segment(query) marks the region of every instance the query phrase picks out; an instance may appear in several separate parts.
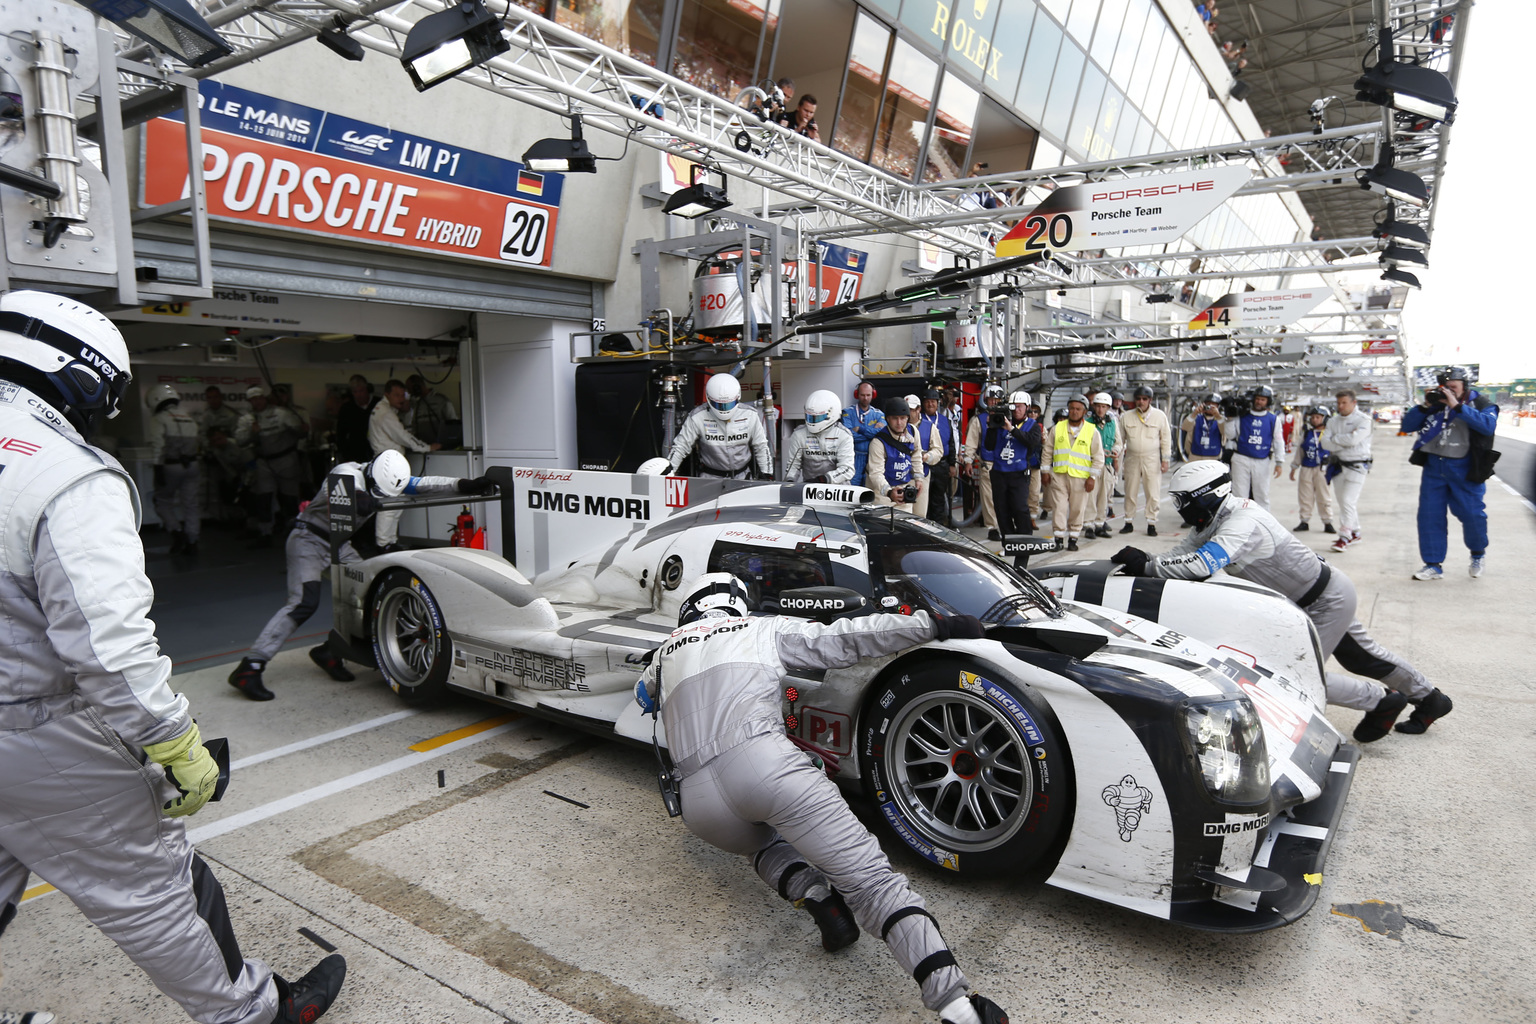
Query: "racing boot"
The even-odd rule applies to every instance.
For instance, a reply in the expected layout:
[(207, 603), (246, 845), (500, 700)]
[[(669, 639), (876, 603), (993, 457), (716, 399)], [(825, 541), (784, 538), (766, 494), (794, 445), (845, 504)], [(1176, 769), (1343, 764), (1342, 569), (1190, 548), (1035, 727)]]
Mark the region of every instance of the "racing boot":
[(346, 973), (346, 962), (340, 954), (331, 954), (323, 959), (303, 977), (291, 983), (274, 974), (273, 978), (278, 990), (278, 1012), (272, 1024), (310, 1024), (322, 1016), (335, 1000), (343, 984)]
[(957, 998), (939, 1010), (942, 1024), (1010, 1024), (1007, 1013), (990, 1000), (975, 993)]
[[(796, 903), (810, 913), (820, 930), (824, 949), (829, 952), (836, 952), (853, 944), (859, 937), (860, 931), (851, 911), (839, 893), (819, 885), (812, 888), (806, 897)], [(815, 893), (827, 893), (823, 898), (815, 898)]]
[(336, 681), (348, 682), (356, 680), (354, 674), (348, 670), (343, 659), (331, 652), (326, 644), (322, 644), (308, 651), (310, 659)]
[(265, 686), (261, 675), (266, 663), (245, 657), (227, 679), (228, 683), (243, 693), (250, 699), (258, 701), (271, 701), (276, 695)]
[(1416, 707), (1407, 721), (1396, 723), (1395, 731), (1406, 734), (1423, 734), (1431, 724), (1450, 713), (1453, 707), (1452, 699), (1436, 688), (1423, 698), (1413, 702)]
[(1354, 729), (1353, 736), (1358, 742), (1367, 743), (1379, 740), (1390, 732), (1394, 723), (1408, 703), (1406, 695), (1396, 690), (1388, 689), (1383, 697), (1373, 709), (1366, 714)]

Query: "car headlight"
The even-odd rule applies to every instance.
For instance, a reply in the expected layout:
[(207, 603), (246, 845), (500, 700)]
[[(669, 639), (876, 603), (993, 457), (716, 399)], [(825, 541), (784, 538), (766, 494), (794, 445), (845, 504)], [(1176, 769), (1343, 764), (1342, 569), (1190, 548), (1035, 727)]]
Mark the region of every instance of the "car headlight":
[(1261, 724), (1252, 704), (1246, 697), (1188, 705), (1184, 712), (1190, 746), (1208, 791), (1218, 801), (1229, 804), (1252, 805), (1266, 801), (1271, 794), (1267, 752)]

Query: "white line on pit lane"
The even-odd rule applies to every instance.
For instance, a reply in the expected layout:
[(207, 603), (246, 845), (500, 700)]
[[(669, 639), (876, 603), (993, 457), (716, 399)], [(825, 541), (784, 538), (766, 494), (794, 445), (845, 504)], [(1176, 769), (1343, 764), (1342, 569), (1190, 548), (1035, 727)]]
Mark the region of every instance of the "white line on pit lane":
[(307, 749), (421, 714), (421, 709), (408, 709), (354, 724), (343, 728), (262, 752), (231, 762), (230, 767), (232, 771)]

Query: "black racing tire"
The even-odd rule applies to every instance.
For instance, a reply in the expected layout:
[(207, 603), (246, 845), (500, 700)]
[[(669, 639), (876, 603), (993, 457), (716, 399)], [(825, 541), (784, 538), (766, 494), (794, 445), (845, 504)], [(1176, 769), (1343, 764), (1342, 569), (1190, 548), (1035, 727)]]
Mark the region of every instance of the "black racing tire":
[(372, 603), (370, 625), (375, 663), (391, 687), (404, 702), (411, 705), (425, 705), (440, 702), (448, 695), (447, 680), (451, 664), (452, 646), (440, 606), (428, 588), (414, 573), (402, 568), (386, 570), (379, 578)]
[(1056, 718), (1042, 698), (984, 663), (966, 658), (936, 658), (893, 668), (870, 689), (857, 736), (861, 773), (886, 829), (927, 861), (967, 876), (1014, 875), (1060, 853), (1063, 828), (1072, 817), (1073, 787), (1070, 756)]

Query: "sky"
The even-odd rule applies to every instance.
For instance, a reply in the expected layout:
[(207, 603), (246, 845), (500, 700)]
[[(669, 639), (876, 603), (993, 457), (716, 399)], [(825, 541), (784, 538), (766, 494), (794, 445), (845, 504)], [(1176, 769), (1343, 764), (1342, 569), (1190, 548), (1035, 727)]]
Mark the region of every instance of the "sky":
[[(1530, 160), (1536, 153), (1527, 125), (1531, 100), (1527, 67), (1519, 52), (1536, 33), (1536, 4), (1528, 0), (1483, 0), (1470, 10), (1457, 90), (1459, 106), (1451, 131), (1446, 171), (1439, 194), (1428, 269), (1417, 271), (1424, 288), (1409, 295), (1404, 316), (1410, 364), (1480, 363), (1482, 381), (1507, 382), (1516, 378), (1536, 378), (1536, 334), (1522, 318), (1530, 270), (1516, 253), (1536, 215), (1532, 201), (1513, 194), (1530, 180)], [(1497, 313), (1508, 307), (1509, 317)]]

